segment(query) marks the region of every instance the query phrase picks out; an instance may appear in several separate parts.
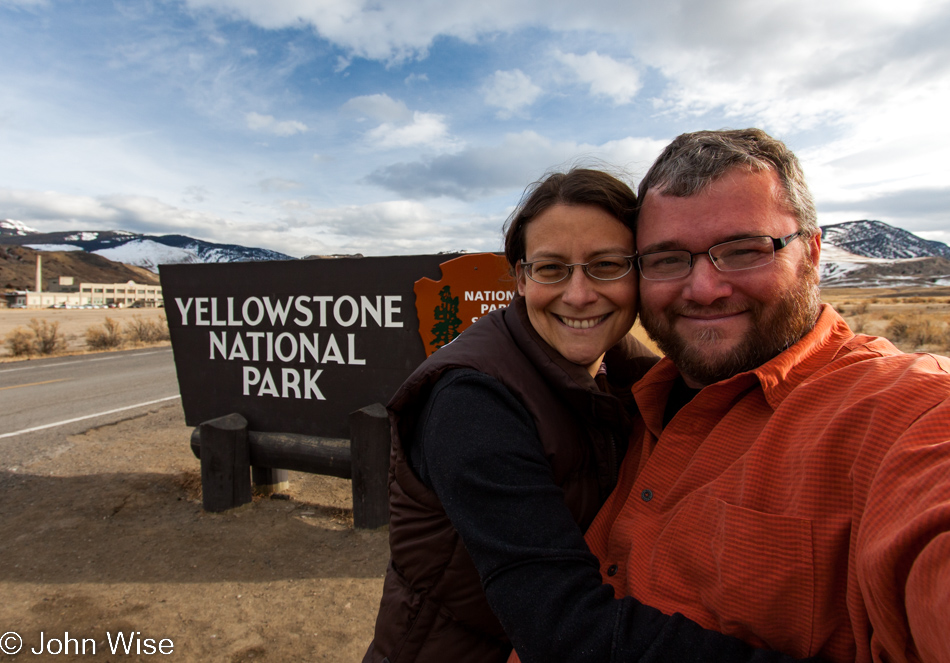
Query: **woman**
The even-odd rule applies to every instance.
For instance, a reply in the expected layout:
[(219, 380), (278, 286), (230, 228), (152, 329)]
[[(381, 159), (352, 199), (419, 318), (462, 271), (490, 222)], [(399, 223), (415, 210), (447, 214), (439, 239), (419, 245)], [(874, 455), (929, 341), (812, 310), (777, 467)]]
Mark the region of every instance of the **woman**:
[(511, 651), (510, 633), (523, 660), (611, 660), (612, 655), (638, 656), (650, 645), (658, 660), (675, 660), (684, 645), (707, 655), (726, 647), (733, 658), (752, 652), (739, 641), (701, 628), (679, 616), (668, 617), (629, 598), (614, 600), (612, 590), (601, 583), (597, 562), (584, 544), (582, 534), (613, 487), (629, 430), (629, 388), (657, 359), (627, 334), (635, 320), (638, 296), (633, 229), (635, 195), (624, 183), (600, 171), (576, 169), (551, 175), (530, 190), (509, 221), (504, 248), (520, 293), (507, 308), (487, 315), (423, 363), (402, 386), (389, 404), (393, 433), (390, 496), (390, 559), (373, 642), (363, 662), (505, 661)]

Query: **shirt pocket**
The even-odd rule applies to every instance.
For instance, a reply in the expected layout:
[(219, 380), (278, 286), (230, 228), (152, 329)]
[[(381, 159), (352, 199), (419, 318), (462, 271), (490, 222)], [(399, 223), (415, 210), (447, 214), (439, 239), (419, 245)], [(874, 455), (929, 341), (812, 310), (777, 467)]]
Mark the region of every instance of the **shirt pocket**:
[[(653, 582), (673, 571), (664, 581), (678, 584), (681, 597), (694, 605), (698, 602), (706, 612), (705, 620), (722, 632), (740, 637), (753, 644), (766, 646), (798, 656), (808, 656), (813, 635), (815, 583), (814, 572), (812, 522), (806, 519), (762, 512), (730, 504), (718, 498), (694, 496), (670, 521), (659, 541), (654, 559)], [(679, 540), (676, 549), (671, 548), (674, 538)]]

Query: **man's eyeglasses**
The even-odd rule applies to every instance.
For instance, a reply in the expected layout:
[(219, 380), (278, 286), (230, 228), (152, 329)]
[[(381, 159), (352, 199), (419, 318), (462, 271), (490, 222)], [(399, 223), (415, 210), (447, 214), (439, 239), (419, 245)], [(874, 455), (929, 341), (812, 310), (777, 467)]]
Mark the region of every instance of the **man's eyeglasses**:
[(606, 256), (600, 257), (587, 263), (580, 263), (566, 264), (560, 261), (549, 259), (529, 262), (521, 261), (522, 266), (528, 278), (540, 284), (554, 284), (559, 283), (570, 277), (575, 267), (581, 267), (584, 273), (593, 280), (602, 281), (611, 281), (619, 279), (632, 272), (635, 256)]
[(798, 231), (784, 237), (757, 236), (717, 244), (702, 252), (692, 253), (685, 250), (675, 250), (654, 252), (641, 255), (638, 260), (641, 275), (648, 280), (670, 280), (687, 276), (692, 269), (694, 256), (707, 255), (714, 266), (721, 271), (738, 271), (763, 267), (774, 262), (774, 252), (781, 250), (802, 233)]

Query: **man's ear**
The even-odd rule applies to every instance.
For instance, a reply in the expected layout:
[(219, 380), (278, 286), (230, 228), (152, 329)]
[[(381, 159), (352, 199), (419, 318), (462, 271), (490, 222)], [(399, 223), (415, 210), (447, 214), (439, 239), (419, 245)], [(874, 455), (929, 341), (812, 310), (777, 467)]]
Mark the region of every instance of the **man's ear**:
[(524, 269), (519, 260), (515, 267), (515, 272), (517, 283), (518, 294), (523, 297), (525, 293), (525, 280), (526, 278)]
[(811, 237), (806, 240), (809, 246), (809, 258), (816, 270), (818, 269), (821, 249), (821, 232), (820, 230)]

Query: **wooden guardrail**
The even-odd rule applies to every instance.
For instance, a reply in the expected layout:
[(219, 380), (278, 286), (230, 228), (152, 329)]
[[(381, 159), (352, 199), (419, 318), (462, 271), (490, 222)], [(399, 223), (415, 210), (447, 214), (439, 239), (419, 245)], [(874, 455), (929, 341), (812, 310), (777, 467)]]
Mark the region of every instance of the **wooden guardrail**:
[(350, 439), (318, 437), (284, 433), (249, 431), (245, 417), (235, 413), (201, 423), (191, 434), (191, 447), (195, 456), (201, 460), (202, 497), (204, 510), (216, 512), (236, 507), (251, 501), (253, 481), (256, 490), (267, 493), (286, 489), (288, 470), (346, 478), (352, 481), (354, 525), (356, 529), (373, 529), (388, 524), (388, 474), (390, 450), (390, 431), (386, 409), (378, 403), (360, 409), (349, 415)]

